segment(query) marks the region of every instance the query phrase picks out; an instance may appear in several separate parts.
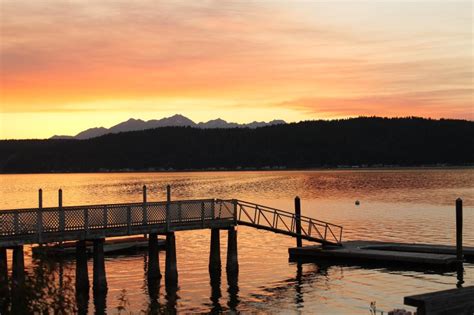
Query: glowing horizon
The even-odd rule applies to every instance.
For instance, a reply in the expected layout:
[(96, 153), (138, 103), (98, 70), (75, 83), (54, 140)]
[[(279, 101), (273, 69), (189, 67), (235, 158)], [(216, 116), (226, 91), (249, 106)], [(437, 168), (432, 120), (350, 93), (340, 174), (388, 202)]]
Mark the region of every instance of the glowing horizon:
[(185, 1), (163, 2), (144, 1), (139, 3), (115, 1), (57, 3), (49, 0), (38, 2), (1, 0), (0, 82), (1, 122), (0, 138), (48, 138), (55, 134), (73, 135), (92, 127), (109, 127), (130, 118), (147, 120), (158, 119), (179, 113), (197, 122), (218, 118), (239, 123), (280, 119), (290, 122), (302, 120), (343, 118), (358, 116), (415, 116), (438, 118), (474, 119), (473, 98), (473, 73), (472, 2), (468, 1), (411, 1), (297, 2), (275, 1), (190, 3)]

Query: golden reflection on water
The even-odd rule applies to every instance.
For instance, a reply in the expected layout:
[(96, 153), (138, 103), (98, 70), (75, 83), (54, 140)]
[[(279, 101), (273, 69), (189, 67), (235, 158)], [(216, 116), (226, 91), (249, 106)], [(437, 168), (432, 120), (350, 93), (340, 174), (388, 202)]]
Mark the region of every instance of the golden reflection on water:
[[(37, 207), (37, 188), (43, 188), (44, 206), (57, 206), (57, 189), (63, 188), (63, 205), (133, 202), (141, 201), (142, 185), (147, 185), (149, 201), (165, 199), (165, 185), (172, 184), (172, 199), (210, 198), (237, 198), (289, 210), (293, 210), (293, 198), (298, 194), (302, 199), (303, 214), (345, 226), (343, 239), (369, 239), (440, 243), (452, 244), (454, 240), (454, 199), (462, 196), (465, 206), (465, 243), (474, 246), (474, 195), (473, 170), (392, 170), (386, 171), (323, 171), (147, 173), (0, 175), (0, 209)], [(380, 309), (387, 310), (403, 306), (403, 297), (407, 295), (455, 287), (457, 274), (451, 272), (442, 274), (388, 269), (306, 264), (301, 266), (288, 262), (287, 248), (295, 245), (294, 239), (245, 227), (239, 227), (239, 255), (240, 271), (238, 282), (227, 279), (225, 273), (211, 281), (208, 270), (209, 231), (178, 232), (177, 236), (179, 287), (176, 293), (167, 291), (162, 280), (161, 285), (149, 286), (145, 277), (146, 253), (108, 257), (106, 263), (109, 288), (106, 298), (107, 313), (116, 313), (122, 304), (133, 313), (173, 310), (192, 312), (226, 311), (233, 309), (244, 311), (331, 313), (366, 313), (371, 301), (376, 301)], [(46, 297), (35, 301), (46, 301), (53, 306), (54, 300), (48, 299), (59, 287), (59, 261), (46, 262), (32, 259), (29, 250), (26, 263), (32, 282), (39, 281), (38, 270), (52, 277), (42, 283), (48, 287)], [(63, 287), (69, 284), (67, 276), (74, 276), (74, 260), (62, 264)], [(222, 262), (226, 260), (226, 237), (222, 231), (221, 242)], [(474, 280), (474, 268), (467, 266), (465, 280), (468, 284)], [(88, 303), (89, 313), (94, 313), (94, 300), (92, 294)], [(160, 253), (161, 270), (164, 271), (164, 253)], [(360, 206), (355, 206), (354, 200), (360, 200)]]

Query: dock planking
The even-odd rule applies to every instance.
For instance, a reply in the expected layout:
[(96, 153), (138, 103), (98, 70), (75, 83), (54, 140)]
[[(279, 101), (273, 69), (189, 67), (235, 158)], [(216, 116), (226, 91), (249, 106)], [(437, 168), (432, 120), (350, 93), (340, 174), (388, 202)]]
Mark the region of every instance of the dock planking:
[[(148, 250), (149, 242), (148, 238), (142, 236), (140, 237), (112, 238), (106, 239), (104, 243), (104, 255), (113, 255), (130, 253)], [(63, 242), (65, 243), (41, 244), (43, 245), (32, 246), (32, 251), (33, 255), (50, 255), (70, 257), (76, 254), (76, 242)], [(93, 251), (93, 242), (86, 242), (86, 249), (87, 255), (92, 255)], [(165, 248), (165, 239), (161, 238), (157, 240), (158, 248), (164, 250)]]
[[(456, 249), (454, 246), (421, 244), (389, 243), (368, 241), (351, 241), (343, 243), (342, 247), (326, 246), (310, 246), (291, 248), (289, 250), (290, 260), (314, 260), (318, 259), (343, 261), (344, 263), (356, 261), (392, 263), (400, 263), (424, 265), (429, 265), (441, 267), (451, 266), (457, 264)], [(474, 252), (474, 248), (466, 248), (464, 252), (467, 257), (473, 257)]]
[[(343, 244), (350, 244), (361, 247), (367, 249), (374, 249), (394, 251), (410, 252), (425, 253), (440, 254), (451, 255), (456, 255), (456, 246), (434, 244), (412, 243), (383, 242), (378, 241), (348, 241)], [(465, 261), (474, 261), (474, 247), (463, 246), (463, 253)]]
[(460, 314), (458, 315), (466, 314), (470, 315), (474, 313), (474, 286), (469, 286), (471, 287), (460, 288), (428, 293), (404, 297), (404, 304), (417, 307), (417, 314), (421, 315), (430, 314)]

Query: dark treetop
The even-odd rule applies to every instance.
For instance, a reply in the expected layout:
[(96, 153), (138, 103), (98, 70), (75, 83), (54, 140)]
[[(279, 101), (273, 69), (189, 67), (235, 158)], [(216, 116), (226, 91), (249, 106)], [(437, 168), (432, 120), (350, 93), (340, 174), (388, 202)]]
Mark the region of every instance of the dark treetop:
[(175, 170), (220, 168), (231, 169), (275, 167), (295, 168), (332, 167), (342, 165), (365, 165), (369, 166), (386, 165), (408, 166), (446, 164), (451, 165), (465, 165), (474, 163), (474, 122), (459, 120), (436, 120), (417, 118), (392, 118), (363, 117), (351, 119), (326, 121), (310, 121), (257, 128), (203, 129), (188, 127), (168, 127), (106, 135), (88, 140), (51, 139), (47, 140), (0, 140), (0, 172), (6, 173), (37, 172), (82, 172), (112, 170)]

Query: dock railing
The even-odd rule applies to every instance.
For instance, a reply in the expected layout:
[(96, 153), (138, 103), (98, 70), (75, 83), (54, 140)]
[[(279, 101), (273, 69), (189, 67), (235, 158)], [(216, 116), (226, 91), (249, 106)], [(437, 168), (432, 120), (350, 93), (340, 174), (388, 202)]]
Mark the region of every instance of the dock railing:
[[(240, 200), (200, 199), (196, 200), (179, 200), (173, 201), (74, 206), (42, 207), (32, 209), (0, 210), (0, 245), (13, 246), (17, 244), (41, 243), (102, 237), (121, 236), (145, 233), (163, 233), (171, 231), (210, 228), (224, 228), (240, 224), (284, 234), (294, 237), (298, 236), (296, 229), (296, 218), (294, 213), (276, 209)], [(301, 215), (301, 238), (329, 245), (340, 245), (342, 236), (342, 227)]]
[[(250, 202), (239, 200), (217, 200), (217, 204), (225, 207), (229, 211), (233, 210), (237, 224), (250, 226), (296, 237), (298, 235), (297, 230), (297, 217), (294, 213)], [(327, 245), (340, 245), (342, 241), (342, 237), (343, 227), (338, 225), (333, 224), (305, 216), (300, 216), (301, 228), (301, 237), (306, 240), (318, 242)]]
[(187, 200), (155, 202), (93, 205), (52, 207), (44, 208), (5, 210), (0, 210), (0, 243), (37, 243), (98, 237), (128, 235), (156, 232), (160, 233), (169, 231), (215, 227), (224, 227), (234, 225), (234, 214), (222, 211), (218, 217), (214, 215), (215, 199), (203, 199), (201, 200)]

